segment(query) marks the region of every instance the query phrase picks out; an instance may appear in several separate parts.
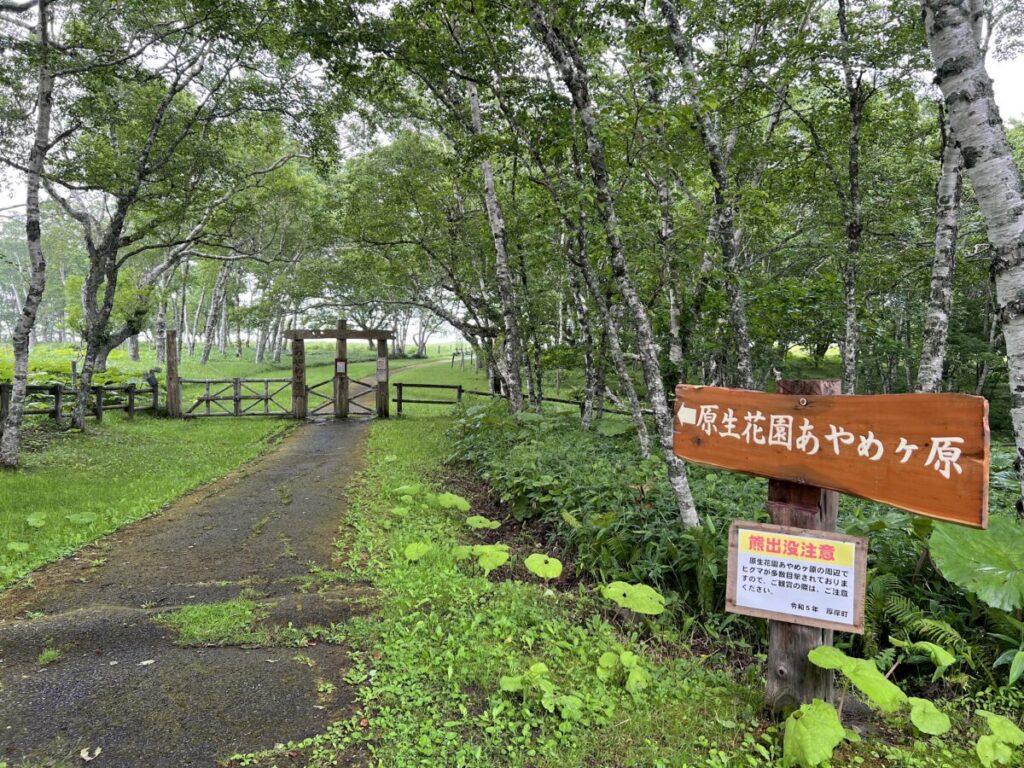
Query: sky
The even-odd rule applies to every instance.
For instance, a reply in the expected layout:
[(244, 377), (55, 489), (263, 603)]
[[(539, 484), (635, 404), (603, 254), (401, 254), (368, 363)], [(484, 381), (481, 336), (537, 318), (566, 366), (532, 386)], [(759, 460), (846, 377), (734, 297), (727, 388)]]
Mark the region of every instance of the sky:
[[(994, 93), (1004, 122), (1008, 123), (1013, 120), (1024, 121), (1024, 54), (1014, 59), (1006, 61), (998, 61), (990, 57), (987, 66), (990, 75), (993, 79)], [(18, 178), (10, 176), (4, 171), (0, 169), (0, 219), (18, 215), (23, 204), (24, 193), (23, 186)]]

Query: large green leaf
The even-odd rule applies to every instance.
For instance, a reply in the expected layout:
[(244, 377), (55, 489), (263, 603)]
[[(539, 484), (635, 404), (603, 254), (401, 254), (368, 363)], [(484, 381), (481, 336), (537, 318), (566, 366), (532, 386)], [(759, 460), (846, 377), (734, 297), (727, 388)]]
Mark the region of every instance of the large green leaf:
[(924, 641), (910, 642), (891, 637), (889, 639), (893, 646), (904, 649), (910, 654), (916, 654), (928, 657), (936, 667), (936, 678), (942, 674), (947, 668), (956, 662), (956, 657), (946, 649), (934, 643)]
[(985, 719), (994, 737), (1000, 741), (1016, 746), (1024, 745), (1024, 732), (1014, 723), (1009, 719), (1001, 715), (996, 714), (986, 710), (978, 709), (975, 713)]
[(543, 579), (553, 579), (557, 578), (562, 574), (563, 566), (559, 560), (543, 554), (535, 553), (527, 557), (524, 562), (527, 569), (532, 573)]
[(486, 575), (497, 568), (506, 563), (509, 559), (508, 546), (498, 544), (496, 545), (477, 545), (473, 547), (473, 552), (477, 557), (477, 563), (484, 571)]
[(465, 522), (470, 528), (477, 529), (498, 529), (502, 524), (498, 521), (494, 521), (480, 515), (474, 515), (467, 518)]
[(464, 498), (455, 494), (446, 492), (437, 495), (437, 503), (442, 507), (448, 509), (454, 509), (460, 512), (466, 512), (470, 511), (470, 503)]
[(934, 560), (944, 577), (961, 587), (974, 593), (991, 606), (1008, 611), (1024, 607), (1024, 526), (1008, 516), (995, 516), (990, 519), (988, 530), (974, 529), (947, 523), (937, 523), (930, 539), (930, 548)]
[(808, 652), (808, 658), (812, 663), (821, 668), (828, 669), (840, 669), (851, 659), (844, 652), (839, 649), (829, 645), (823, 645), (815, 648)]
[(911, 708), (910, 719), (917, 729), (923, 733), (933, 735), (941, 735), (949, 731), (951, 725), (949, 717), (942, 712), (929, 700), (913, 697), (909, 698)]
[(836, 710), (832, 705), (816, 698), (812, 703), (804, 705), (790, 715), (785, 724), (783, 751), (783, 765), (788, 766), (796, 765), (802, 768), (813, 768), (830, 760), (836, 747), (841, 743), (846, 734)]
[(650, 586), (643, 584), (630, 584), (625, 582), (617, 581), (609, 584), (602, 588), (602, 595), (607, 599), (614, 600), (619, 606), (642, 614), (657, 615), (665, 611), (665, 598)]
[(828, 669), (837, 669), (874, 704), (887, 713), (895, 712), (909, 700), (901, 689), (886, 678), (872, 661), (847, 656), (842, 650), (829, 646), (819, 646), (808, 652), (808, 659), (817, 666)]
[(885, 677), (878, 669), (873, 661), (862, 659), (851, 658), (849, 664), (842, 667), (843, 674), (873, 703), (886, 713), (891, 713), (896, 711), (908, 701), (907, 697), (900, 688)]
[(413, 542), (406, 546), (404, 552), (405, 558), (411, 562), (416, 562), (422, 558), (432, 550), (432, 545), (428, 542)]

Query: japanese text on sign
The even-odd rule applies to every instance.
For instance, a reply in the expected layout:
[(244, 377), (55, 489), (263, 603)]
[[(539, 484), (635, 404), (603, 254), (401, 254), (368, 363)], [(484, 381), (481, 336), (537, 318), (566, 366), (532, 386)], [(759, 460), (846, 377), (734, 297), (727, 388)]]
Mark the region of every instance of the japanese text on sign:
[(731, 529), (727, 609), (733, 612), (859, 633), (863, 631), (863, 601), (866, 540), (834, 534), (821, 535), (813, 531), (735, 521)]
[(989, 444), (987, 419), (988, 405), (984, 398), (947, 394), (873, 395), (866, 396), (784, 395), (722, 388), (681, 385), (677, 388), (675, 450), (680, 457), (713, 466), (826, 488), (887, 503), (920, 514), (979, 527), (987, 525)]

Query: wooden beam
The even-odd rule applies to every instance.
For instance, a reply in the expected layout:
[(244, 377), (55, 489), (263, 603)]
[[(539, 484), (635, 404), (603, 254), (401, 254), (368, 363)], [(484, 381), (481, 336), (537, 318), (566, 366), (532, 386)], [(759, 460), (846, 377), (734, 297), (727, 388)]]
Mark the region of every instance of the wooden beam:
[(389, 340), (394, 338), (395, 334), (393, 330), (373, 330), (365, 331), (329, 329), (318, 329), (312, 330), (298, 329), (284, 331), (284, 336), (289, 339), (338, 339), (336, 338), (371, 340)]

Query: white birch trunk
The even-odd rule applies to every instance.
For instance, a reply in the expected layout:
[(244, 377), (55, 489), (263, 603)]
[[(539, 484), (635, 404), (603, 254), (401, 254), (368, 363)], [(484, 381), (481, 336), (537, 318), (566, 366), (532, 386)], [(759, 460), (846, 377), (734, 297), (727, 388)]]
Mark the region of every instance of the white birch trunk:
[[(508, 397), (511, 410), (518, 413), (523, 407), (521, 373), (525, 360), (517, 316), (517, 311), (507, 246), (507, 233), (504, 217), (497, 196), (495, 180), (490, 160), (485, 158), (480, 165), (484, 186), (484, 197), (490, 229), (495, 249), (495, 272), (501, 308), (502, 318), (506, 335), (505, 352), (506, 359), (505, 380), (508, 386)], [(481, 111), (478, 90), (475, 83), (469, 81), (467, 88), (471, 109), (471, 122), (473, 131), (477, 136), (482, 133)]]
[(13, 467), (17, 465), (20, 439), (20, 429), (25, 407), (29, 351), (37, 315), (45, 291), (46, 262), (41, 242), (41, 222), (39, 195), (45, 159), (49, 144), (54, 79), (49, 63), (49, 27), (48, 0), (39, 0), (36, 34), (40, 52), (37, 80), (36, 127), (27, 165), (26, 182), (26, 241), (30, 264), (29, 286), (12, 334), (12, 343), (14, 355), (14, 377), (9, 409), (0, 440), (0, 466)]
[(1024, 464), (1024, 182), (1014, 160), (992, 91), (992, 84), (973, 30), (970, 3), (966, 0), (924, 0), (922, 4), (927, 38), (936, 73), (936, 81), (943, 93), (953, 137), (959, 145), (965, 172), (970, 180), (986, 223), (988, 238), (991, 245), (997, 300), (1007, 352), (1011, 401), (1011, 412), (1018, 455), (1016, 463), (1019, 475)]
[(941, 390), (942, 378), (952, 301), (956, 246), (959, 220), (959, 208), (962, 182), (961, 173), (961, 153), (951, 135), (944, 114), (941, 120), (942, 150), (936, 196), (936, 219), (935, 248), (929, 298), (924, 321), (922, 349), (918, 373), (917, 390), (924, 392), (937, 392)]

